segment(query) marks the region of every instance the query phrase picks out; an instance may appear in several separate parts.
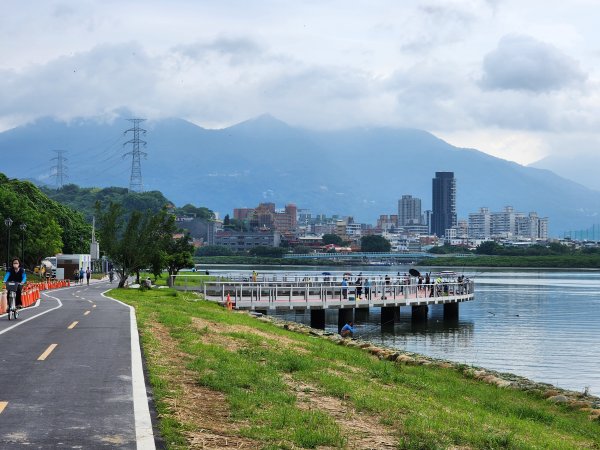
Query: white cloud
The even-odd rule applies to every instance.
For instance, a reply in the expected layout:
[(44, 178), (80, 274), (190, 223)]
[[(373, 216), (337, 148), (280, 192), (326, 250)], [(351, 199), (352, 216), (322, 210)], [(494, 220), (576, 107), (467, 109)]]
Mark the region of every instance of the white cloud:
[(575, 6), (556, 1), (476, 0), (436, 0), (374, 3), (361, 0), (351, 3), (334, 0), (323, 2), (278, 2), (271, 0), (252, 2), (195, 2), (151, 0), (141, 9), (138, 2), (126, 1), (64, 0), (55, 2), (5, 0), (10, 14), (0, 16), (0, 40), (3, 57), (0, 63), (0, 130), (47, 115), (68, 119), (79, 116), (105, 115), (124, 107), (147, 118), (178, 116), (204, 126), (225, 126), (267, 112), (293, 125), (323, 128), (359, 126), (404, 126), (437, 131), (454, 143), (481, 144), (482, 150), (527, 162), (554, 151), (551, 135), (577, 133), (583, 139), (596, 133), (600, 108), (598, 33), (594, 13), (597, 5), (589, 0), (574, 0)]
[(480, 84), (486, 89), (513, 90), (520, 90), (536, 92), (544, 92), (558, 90), (571, 85), (581, 83), (585, 78), (579, 67), (578, 63), (553, 46), (524, 35), (507, 35), (500, 40), (497, 48), (485, 56), (483, 63), (483, 76)]

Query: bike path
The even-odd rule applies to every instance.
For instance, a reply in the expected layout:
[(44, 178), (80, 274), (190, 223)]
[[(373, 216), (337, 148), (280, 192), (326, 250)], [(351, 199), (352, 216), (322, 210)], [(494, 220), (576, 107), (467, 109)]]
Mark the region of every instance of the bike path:
[(139, 382), (143, 383), (142, 369), (132, 362), (132, 349), (138, 345), (137, 330), (132, 325), (131, 309), (126, 305), (101, 296), (111, 286), (106, 283), (93, 283), (89, 286), (83, 285), (44, 292), (39, 307), (23, 309), (17, 321), (8, 321), (4, 315), (0, 319), (0, 447), (5, 448), (119, 448), (123, 449), (154, 448), (149, 418), (139, 418), (139, 402), (147, 402), (144, 388), (141, 396)]

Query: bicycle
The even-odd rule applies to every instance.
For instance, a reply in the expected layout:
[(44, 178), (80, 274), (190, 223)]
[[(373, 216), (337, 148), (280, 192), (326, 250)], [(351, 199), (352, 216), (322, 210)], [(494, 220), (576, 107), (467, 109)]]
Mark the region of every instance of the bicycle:
[(6, 286), (8, 293), (8, 313), (7, 311), (8, 320), (11, 320), (11, 315), (15, 320), (18, 318), (19, 314), (18, 310), (16, 306), (16, 298), (18, 289), (23, 285), (23, 283), (13, 282), (6, 282)]

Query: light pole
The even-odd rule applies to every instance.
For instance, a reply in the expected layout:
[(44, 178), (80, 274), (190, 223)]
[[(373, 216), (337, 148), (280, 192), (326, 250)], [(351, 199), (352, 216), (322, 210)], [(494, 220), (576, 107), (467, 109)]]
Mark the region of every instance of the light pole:
[(8, 235), (7, 242), (7, 263), (6, 267), (8, 271), (10, 268), (10, 237), (11, 233), (10, 233), (13, 222), (11, 218), (7, 218), (4, 222), (7, 228), (7, 237)]
[(25, 233), (27, 226), (25, 223), (21, 223), (19, 227), (21, 231), (21, 264), (24, 268), (25, 267), (24, 260), (24, 249)]

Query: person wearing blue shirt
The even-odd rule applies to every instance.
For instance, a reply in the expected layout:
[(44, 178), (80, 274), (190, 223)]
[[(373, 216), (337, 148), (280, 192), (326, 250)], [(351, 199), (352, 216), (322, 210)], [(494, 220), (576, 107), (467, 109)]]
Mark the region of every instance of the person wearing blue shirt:
[[(24, 270), (21, 266), (20, 259), (15, 257), (11, 260), (12, 265), (13, 266), (9, 268), (4, 277), (4, 282), (10, 282), (25, 283), (27, 279), (26, 274)], [(21, 308), (21, 289), (19, 288), (17, 292), (16, 299), (16, 306)]]
[(346, 279), (344, 277), (341, 283), (342, 289), (342, 293), (343, 299), (347, 299), (348, 287), (348, 283)]
[(349, 322), (345, 324), (342, 328), (340, 332), (340, 334), (343, 338), (348, 337), (352, 337), (355, 332), (355, 330), (353, 327), (353, 321), (349, 321)]

